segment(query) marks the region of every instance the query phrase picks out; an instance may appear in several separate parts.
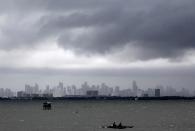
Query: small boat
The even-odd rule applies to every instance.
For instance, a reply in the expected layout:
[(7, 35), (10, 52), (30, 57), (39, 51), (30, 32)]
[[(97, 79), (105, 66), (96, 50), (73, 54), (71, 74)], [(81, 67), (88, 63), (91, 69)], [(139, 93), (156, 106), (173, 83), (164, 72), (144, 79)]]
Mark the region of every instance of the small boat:
[(104, 128), (109, 128), (116, 129), (120, 129), (133, 128), (135, 126), (130, 126), (119, 124), (120, 125), (111, 124), (113, 125), (103, 126), (101, 127)]
[(51, 102), (50, 102), (47, 101), (43, 103), (43, 110), (51, 110)]
[(133, 128), (135, 126), (120, 126), (122, 127), (116, 126), (117, 127), (110, 126), (106, 126), (103, 128), (109, 128), (116, 129), (120, 129)]

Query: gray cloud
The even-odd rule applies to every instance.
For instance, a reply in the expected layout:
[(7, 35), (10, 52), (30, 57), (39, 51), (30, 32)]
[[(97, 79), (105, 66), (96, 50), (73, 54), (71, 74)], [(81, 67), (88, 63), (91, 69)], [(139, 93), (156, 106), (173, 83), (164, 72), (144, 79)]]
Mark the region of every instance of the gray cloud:
[[(0, 38), (0, 46), (2, 49), (6, 48), (10, 49), (24, 47), (31, 47), (44, 42), (44, 40), (52, 38), (57, 38), (58, 45), (66, 49), (71, 49), (80, 53), (84, 53), (91, 54), (96, 53), (101, 54), (110, 53), (113, 49), (118, 52), (123, 47), (133, 48), (134, 47), (138, 48), (141, 52), (140, 52), (134, 56), (138, 59), (167, 58), (181, 57), (186, 50), (195, 48), (195, 15), (194, 17), (195, 9), (194, 10), (195, 0), (173, 0), (171, 1), (167, 0), (131, 1), (106, 1), (102, 0), (98, 1), (67, 1), (61, 0), (55, 1), (51, 0), (43, 1), (24, 1), (26, 0), (13, 1), (9, 1), (0, 6), (1, 10), (1, 14), (6, 14), (8, 17), (7, 21), (13, 20), (5, 24), (0, 30), (2, 35)], [(76, 29), (82, 29), (82, 33), (78, 33)], [(33, 21), (29, 20), (30, 17)], [(5, 1), (1, 1), (2, 4)]]

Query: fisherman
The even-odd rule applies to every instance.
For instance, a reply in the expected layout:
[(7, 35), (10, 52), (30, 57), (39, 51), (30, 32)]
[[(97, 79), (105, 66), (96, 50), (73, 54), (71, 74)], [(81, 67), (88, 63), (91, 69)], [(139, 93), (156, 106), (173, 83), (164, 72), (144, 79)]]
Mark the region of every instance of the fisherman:
[(122, 123), (120, 122), (118, 126), (120, 129), (122, 127)]
[(115, 128), (117, 126), (115, 122), (111, 125)]

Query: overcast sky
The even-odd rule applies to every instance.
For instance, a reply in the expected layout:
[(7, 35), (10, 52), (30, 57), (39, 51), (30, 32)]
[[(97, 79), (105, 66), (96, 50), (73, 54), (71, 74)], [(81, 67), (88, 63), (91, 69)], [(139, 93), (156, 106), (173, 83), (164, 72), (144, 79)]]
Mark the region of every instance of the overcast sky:
[(187, 88), (195, 89), (195, 84), (194, 80), (195, 74), (195, 14), (195, 0), (84, 0), (80, 1), (76, 0), (0, 0), (0, 87), (6, 87), (14, 89), (23, 89), (25, 83), (33, 84), (37, 82), (43, 87), (47, 84), (56, 84), (61, 80), (66, 84), (74, 84), (78, 85), (84, 81), (88, 81), (96, 84), (101, 82), (105, 82), (113, 86), (118, 85), (124, 88), (131, 87), (132, 80), (137, 80), (141, 88), (148, 88), (159, 84), (166, 85), (171, 85), (178, 88), (186, 87)]

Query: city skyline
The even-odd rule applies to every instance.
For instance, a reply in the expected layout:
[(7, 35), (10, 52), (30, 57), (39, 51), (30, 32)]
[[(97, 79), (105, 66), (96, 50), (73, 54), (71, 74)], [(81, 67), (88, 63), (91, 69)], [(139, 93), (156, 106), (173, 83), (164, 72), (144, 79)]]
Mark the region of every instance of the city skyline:
[(78, 96), (109, 96), (130, 97), (150, 97), (171, 96), (180, 96), (191, 97), (195, 96), (195, 90), (189, 90), (185, 88), (180, 89), (172, 87), (172, 86), (157, 85), (153, 87), (147, 88), (143, 88), (139, 86), (135, 80), (133, 80), (131, 86), (128, 88), (122, 88), (119, 86), (112, 86), (105, 84), (107, 83), (94, 84), (90, 84), (86, 81), (79, 86), (74, 85), (74, 84), (70, 85), (66, 85), (62, 82), (59, 82), (58, 85), (53, 86), (49, 85), (46, 85), (45, 88), (40, 87), (36, 82), (34, 85), (25, 84), (24, 88), (23, 90), (15, 91), (12, 90), (7, 88), (0, 88), (0, 97), (44, 97), (42, 96), (49, 97), (57, 97)]
[(0, 117), (0, 131), (95, 131), (127, 129), (134, 131), (138, 131), (142, 130), (147, 131), (191, 131), (195, 129), (195, 57), (195, 0), (0, 0)]

